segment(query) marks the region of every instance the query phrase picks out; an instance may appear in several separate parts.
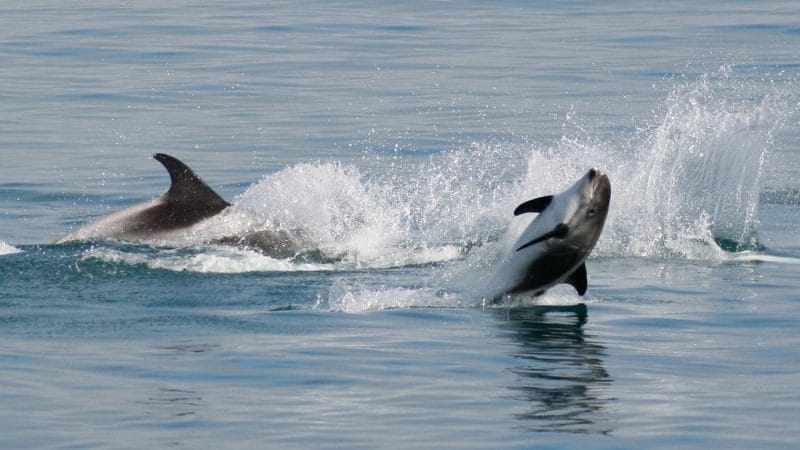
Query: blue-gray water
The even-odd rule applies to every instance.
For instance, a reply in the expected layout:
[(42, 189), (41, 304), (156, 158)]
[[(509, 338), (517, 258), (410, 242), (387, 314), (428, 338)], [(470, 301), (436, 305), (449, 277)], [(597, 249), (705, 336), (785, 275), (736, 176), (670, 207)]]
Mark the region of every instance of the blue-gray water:
[[(258, 3), (38, 2), (0, 6), (0, 448), (762, 448), (791, 448), (800, 438), (800, 280), (800, 6), (795, 2), (667, 2), (645, 6), (619, 2), (498, 2)], [(603, 236), (589, 262), (589, 291), (583, 299), (564, 286), (514, 307), (482, 308), (476, 295), (529, 218), (510, 215), (519, 202), (563, 189), (594, 164), (610, 173), (613, 204)], [(234, 205), (232, 213), (174, 241), (157, 243), (51, 242), (87, 221), (159, 195), (168, 185), (167, 174), (150, 156), (157, 151), (179, 156)], [(255, 252), (201, 244), (210, 235), (274, 224), (303, 230), (316, 246), (337, 258), (272, 259)], [(588, 306), (585, 316), (556, 310), (582, 301)]]

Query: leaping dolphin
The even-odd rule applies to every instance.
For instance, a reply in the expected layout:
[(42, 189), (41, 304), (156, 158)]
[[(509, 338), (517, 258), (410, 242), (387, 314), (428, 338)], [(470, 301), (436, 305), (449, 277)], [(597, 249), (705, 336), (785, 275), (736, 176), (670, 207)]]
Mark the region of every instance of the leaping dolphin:
[(610, 181), (606, 175), (594, 167), (567, 190), (557, 195), (550, 195), (533, 199), (519, 205), (514, 212), (514, 216), (526, 213), (539, 213), (518, 239), (490, 283), (487, 299), (498, 304), (506, 295), (530, 292), (535, 296), (541, 295), (548, 289), (560, 283), (571, 284), (581, 296), (586, 292), (588, 284), (585, 261), (601, 234), (608, 212), (611, 193)]

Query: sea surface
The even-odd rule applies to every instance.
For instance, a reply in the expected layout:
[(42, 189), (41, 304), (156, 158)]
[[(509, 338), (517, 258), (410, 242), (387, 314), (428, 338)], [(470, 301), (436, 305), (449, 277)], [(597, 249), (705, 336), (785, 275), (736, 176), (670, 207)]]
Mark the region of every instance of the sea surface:
[[(800, 2), (734, 2), (391, 2), (102, 2), (41, 0), (0, 5), (0, 448), (520, 448), (795, 448), (800, 437)], [(610, 174), (612, 205), (603, 235), (587, 263), (590, 289), (580, 298), (570, 286), (558, 286), (540, 297), (521, 296), (487, 307), (479, 294), (532, 216), (512, 217), (516, 204), (563, 190), (593, 165)], [(54, 241), (98, 217), (156, 197), (169, 187), (169, 176), (152, 156), (159, 151), (180, 158), (234, 206), (175, 238), (143, 242), (84, 240), (55, 245)], [(309, 250), (282, 260), (248, 249), (207, 244), (213, 237), (257, 228), (302, 233)]]

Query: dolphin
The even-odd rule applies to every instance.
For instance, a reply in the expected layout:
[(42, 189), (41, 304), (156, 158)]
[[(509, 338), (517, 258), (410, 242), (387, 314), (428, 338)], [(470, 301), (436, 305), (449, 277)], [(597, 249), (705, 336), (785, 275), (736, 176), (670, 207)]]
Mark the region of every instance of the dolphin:
[(171, 179), (171, 184), (167, 192), (152, 200), (111, 214), (83, 226), (56, 241), (56, 244), (76, 240), (97, 239), (95, 238), (129, 241), (157, 239), (170, 233), (191, 227), (203, 220), (215, 216), (231, 205), (211, 188), (190, 168), (178, 159), (166, 154), (158, 153), (152, 156), (165, 167)]
[[(220, 214), (231, 205), (206, 184), (192, 169), (176, 158), (161, 152), (152, 156), (165, 167), (170, 177), (171, 183), (169, 189), (162, 195), (148, 202), (136, 205), (100, 218), (81, 227), (57, 240), (56, 244), (79, 240), (98, 239), (110, 239), (124, 241), (140, 241), (168, 239), (176, 232), (189, 229), (202, 221)], [(219, 237), (208, 241), (209, 244), (226, 245), (257, 250), (269, 257), (282, 259), (296, 257), (336, 259), (316, 250), (307, 248), (307, 239), (300, 230), (291, 230), (277, 229), (261, 229), (244, 232), (240, 234)]]
[(520, 204), (514, 211), (514, 216), (529, 213), (539, 213), (520, 236), (488, 286), (490, 294), (486, 297), (493, 303), (498, 303), (507, 295), (531, 292), (535, 296), (541, 295), (548, 289), (560, 283), (571, 284), (580, 296), (584, 295), (588, 287), (585, 261), (601, 234), (609, 209), (611, 190), (609, 177), (594, 167), (568, 189), (558, 195), (549, 195), (533, 199)]

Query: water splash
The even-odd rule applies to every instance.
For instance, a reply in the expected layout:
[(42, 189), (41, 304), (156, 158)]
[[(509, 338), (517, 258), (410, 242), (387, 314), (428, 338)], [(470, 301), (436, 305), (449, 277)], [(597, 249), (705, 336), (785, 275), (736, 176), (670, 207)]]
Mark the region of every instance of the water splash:
[[(791, 94), (777, 91), (759, 95), (752, 86), (731, 78), (729, 69), (691, 82), (676, 83), (658, 119), (628, 136), (618, 136), (614, 142), (601, 141), (582, 128), (579, 136), (565, 136), (547, 147), (535, 143), (474, 146), (434, 157), (416, 169), (417, 177), (392, 178), (391, 186), (412, 221), (406, 231), (415, 231), (430, 247), (438, 242), (458, 242), (463, 250), (461, 258), (443, 265), (417, 290), (397, 292), (394, 288), (338, 288), (331, 291), (329, 303), (336, 308), (349, 311), (397, 306), (397, 301), (411, 305), (439, 305), (447, 296), (441, 293), (458, 292), (460, 301), (470, 301), (469, 292), (479, 292), (530, 218), (512, 218), (510, 212), (519, 201), (563, 190), (593, 165), (606, 169), (612, 178), (612, 211), (595, 255), (606, 257), (636, 257), (652, 259), (696, 259), (735, 261), (763, 260), (757, 233), (759, 199), (766, 160), (775, 145), (775, 136), (798, 110)], [(575, 302), (575, 293), (553, 290), (538, 301), (558, 304)], [(475, 167), (486, 167), (487, 171), (475, 173)]]
[(757, 211), (764, 166), (776, 132), (781, 126), (789, 109), (782, 97), (770, 94), (742, 100), (743, 93), (728, 85), (731, 81), (724, 75), (719, 78), (704, 76), (698, 82), (676, 86), (668, 100), (665, 117), (653, 130), (647, 130), (641, 140), (643, 147), (631, 164), (621, 164), (616, 170), (618, 180), (630, 180), (628, 184), (617, 183), (616, 198), (617, 210), (609, 231), (616, 243), (602, 247), (607, 253), (613, 245), (616, 253), (645, 257), (720, 258), (723, 250), (736, 251), (758, 248), (757, 231)]
[[(233, 207), (182, 236), (179, 242), (197, 250), (188, 254), (159, 251), (153, 256), (103, 249), (90, 251), (85, 257), (127, 264), (146, 264), (149, 268), (219, 273), (262, 271), (356, 271), (351, 277), (335, 282), (323, 303), (333, 310), (350, 311), (416, 306), (450, 306), (480, 302), (468, 293), (481, 291), (530, 217), (512, 217), (514, 206), (530, 198), (562, 191), (593, 165), (608, 172), (612, 183), (612, 206), (605, 229), (593, 256), (724, 260), (758, 253), (757, 214), (765, 162), (775, 144), (775, 136), (798, 110), (791, 93), (776, 91), (763, 93), (724, 70), (692, 82), (677, 82), (654, 120), (629, 133), (603, 138), (575, 122), (575, 114), (567, 118), (578, 131), (553, 142), (477, 143), (425, 158), (369, 156), (358, 165), (338, 162), (302, 163), (265, 176), (235, 200)], [(215, 238), (261, 230), (281, 230), (294, 236), (306, 252), (317, 251), (324, 257), (315, 261), (302, 258), (273, 259), (248, 250), (207, 246)], [(392, 283), (393, 275), (366, 282), (370, 270), (419, 266), (431, 267), (409, 283)], [(574, 292), (555, 289), (541, 300), (558, 304), (575, 302)]]
[(291, 236), (302, 252), (319, 254), (323, 260), (335, 261), (339, 269), (383, 268), (432, 263), (456, 259), (469, 247), (495, 240), (507, 225), (507, 212), (512, 205), (519, 177), (524, 168), (526, 150), (521, 146), (477, 145), (451, 151), (422, 160), (372, 158), (360, 168), (336, 162), (302, 163), (266, 176), (233, 201), (233, 207), (175, 238), (180, 244), (198, 246), (229, 236), (270, 230)]

